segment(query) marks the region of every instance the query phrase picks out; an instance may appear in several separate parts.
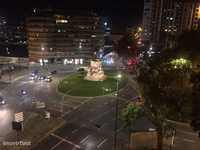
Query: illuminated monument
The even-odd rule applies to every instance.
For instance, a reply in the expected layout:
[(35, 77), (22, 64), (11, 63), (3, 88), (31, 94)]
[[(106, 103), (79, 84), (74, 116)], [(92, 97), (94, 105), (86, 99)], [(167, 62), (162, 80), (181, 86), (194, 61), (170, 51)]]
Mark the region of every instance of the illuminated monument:
[(95, 81), (104, 81), (106, 79), (106, 75), (105, 75), (103, 70), (101, 61), (99, 60), (94, 60), (96, 61), (91, 61), (90, 63), (90, 67), (88, 67), (87, 72), (87, 74), (85, 78), (86, 80)]

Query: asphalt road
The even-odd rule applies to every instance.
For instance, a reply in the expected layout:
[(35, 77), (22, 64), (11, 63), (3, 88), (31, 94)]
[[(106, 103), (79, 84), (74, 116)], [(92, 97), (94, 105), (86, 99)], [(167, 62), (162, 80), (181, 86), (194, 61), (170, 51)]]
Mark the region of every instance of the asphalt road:
[[(102, 97), (100, 98), (96, 98), (83, 105), (77, 110), (69, 114), (64, 117), (68, 123), (52, 133), (38, 145), (32, 149), (36, 150), (45, 149), (43, 150), (54, 149), (63, 150), (79, 149), (94, 150), (98, 149), (103, 150), (111, 150), (113, 146), (114, 125), (115, 103), (116, 98), (106, 97)], [(118, 123), (118, 129), (123, 128), (123, 124), (120, 120)], [(120, 139), (127, 139), (127, 134), (120, 135)], [(125, 102), (121, 102), (120, 108), (123, 108)], [(51, 143), (47, 148), (46, 143)], [(58, 141), (55, 144), (54, 141)]]
[[(42, 74), (46, 74), (48, 70), (36, 66), (36, 67), (31, 68), (29, 69), (23, 70), (19, 73), (18, 71), (17, 73), (13, 72), (12, 79), (9, 83), (5, 77), (5, 81), (2, 79), (0, 82), (0, 96), (1, 96), (6, 100), (6, 104), (0, 106), (0, 141), (6, 140), (7, 136), (12, 130), (11, 122), (13, 121), (14, 117), (14, 113), (20, 111), (24, 112), (29, 109), (31, 109), (33, 99), (34, 100), (46, 102), (46, 104), (51, 103), (57, 103), (55, 102), (63, 98), (63, 96), (58, 93), (56, 89), (57, 89), (57, 84), (60, 79), (68, 72), (72, 71), (72, 67), (63, 67), (59, 74), (54, 76), (53, 78), (53, 82), (49, 83), (41, 81), (38, 81), (34, 82), (29, 79), (29, 76), (31, 72), (35, 69), (39, 69), (41, 73)], [(22, 89), (27, 91), (27, 95), (22, 96), (21, 91)], [(78, 101), (80, 102), (77, 102), (76, 106), (76, 108), (78, 104), (82, 104), (82, 101)], [(58, 69), (53, 67), (52, 66), (51, 70), (56, 69)], [(74, 108), (73, 107), (73, 106), (68, 107), (68, 109)]]
[[(116, 98), (108, 97), (94, 98), (96, 99), (86, 98), (74, 98), (61, 95), (57, 91), (57, 85), (60, 80), (67, 74), (68, 74), (75, 69), (71, 65), (71, 67), (60, 67), (55, 66), (39, 68), (36, 65), (28, 70), (24, 70), (18, 74), (12, 74), (12, 80), (8, 85), (8, 81), (0, 83), (3, 87), (0, 91), (0, 95), (6, 99), (6, 105), (0, 106), (0, 120), (1, 118), (0, 127), (0, 142), (6, 140), (8, 134), (12, 132), (12, 128), (11, 123), (13, 120), (15, 112), (25, 112), (31, 108), (33, 100), (46, 102), (45, 103), (49, 107), (49, 111), (53, 110), (62, 112), (62, 117), (66, 120), (67, 124), (63, 127), (66, 131), (66, 127), (70, 133), (64, 132), (61, 134), (57, 131), (51, 134), (47, 139), (58, 141), (59, 139), (59, 144), (56, 142), (50, 149), (53, 147), (64, 147), (65, 150), (67, 145), (73, 149), (82, 147), (86, 149), (96, 149), (97, 146), (100, 149), (105, 149), (104, 146), (109, 150), (112, 146), (113, 132), (114, 126), (114, 122), (115, 102)], [(40, 81), (31, 81), (29, 78), (30, 73), (35, 69), (38, 69), (44, 74), (52, 70), (59, 70), (58, 74), (53, 77), (53, 82), (49, 83)], [(34, 149), (41, 146), (43, 150), (49, 149), (45, 143), (42, 147), (43, 142)], [(27, 91), (27, 95), (22, 96), (20, 92), (22, 89)], [(73, 124), (73, 130), (69, 128), (70, 124)], [(119, 129), (122, 126), (119, 122)], [(69, 139), (64, 140), (67, 136)], [(62, 128), (58, 129), (62, 131)], [(68, 143), (62, 143), (61, 141)]]
[[(49, 111), (53, 110), (61, 113), (61, 116), (65, 119), (66, 123), (58, 129), (52, 132), (37, 145), (32, 148), (34, 150), (78, 150), (82, 149), (89, 150), (112, 150), (113, 146), (115, 107), (116, 97), (109, 97), (109, 96), (93, 98), (78, 98), (63, 96), (57, 92), (57, 84), (64, 76), (74, 70), (73, 66), (68, 67), (58, 66), (54, 66), (39, 68), (41, 67), (34, 66), (28, 70), (12, 76), (12, 81), (10, 84), (2, 82), (0, 84), (0, 95), (6, 98), (7, 104), (3, 106), (0, 106), (0, 141), (6, 140), (8, 134), (12, 131), (11, 124), (15, 112), (21, 111), (25, 112), (31, 108), (32, 102), (33, 100), (46, 102), (45, 103), (48, 107)], [(177, 125), (177, 134), (175, 138), (175, 143), (172, 149), (179, 150), (199, 150), (200, 144), (199, 139), (195, 133), (191, 130), (189, 126), (181, 125)], [(34, 82), (29, 80), (29, 73), (38, 68), (43, 74), (53, 70), (59, 70), (58, 74), (53, 77), (53, 82), (49, 83), (38, 81)], [(123, 130), (123, 123), (119, 119), (118, 124), (118, 148), (125, 150), (124, 143), (128, 143), (128, 133)], [(121, 100), (119, 102), (119, 111), (128, 102)], [(128, 94), (129, 97), (138, 95), (137, 92), (132, 89)], [(27, 92), (27, 96), (21, 96), (20, 90), (24, 88)]]

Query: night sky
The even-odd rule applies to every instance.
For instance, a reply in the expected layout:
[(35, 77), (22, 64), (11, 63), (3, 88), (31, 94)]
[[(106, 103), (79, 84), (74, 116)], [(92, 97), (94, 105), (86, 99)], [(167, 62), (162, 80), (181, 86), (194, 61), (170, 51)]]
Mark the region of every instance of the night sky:
[(112, 26), (114, 27), (121, 28), (125, 29), (126, 27), (135, 26), (141, 24), (142, 20), (143, 4), (143, 0), (5, 0), (1, 2), (0, 9), (0, 15), (8, 16), (10, 22), (16, 22), (20, 19), (18, 18), (23, 18), (29, 12), (34, 8), (54, 8), (58, 9), (83, 10), (87, 10), (97, 12), (98, 15), (105, 17), (107, 17), (109, 21), (111, 21)]

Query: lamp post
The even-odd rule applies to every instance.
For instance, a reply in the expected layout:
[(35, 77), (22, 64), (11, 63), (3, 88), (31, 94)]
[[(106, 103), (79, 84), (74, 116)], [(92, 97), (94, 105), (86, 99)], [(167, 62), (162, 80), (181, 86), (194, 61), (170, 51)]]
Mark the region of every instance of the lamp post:
[(116, 96), (115, 109), (115, 121), (114, 136), (114, 150), (118, 149), (117, 148), (117, 135), (118, 121), (118, 104), (119, 104), (118, 100), (119, 86), (119, 81), (122, 77), (121, 73), (120, 75), (119, 73), (117, 76), (117, 86), (116, 84), (117, 88), (116, 86), (116, 91), (117, 93), (116, 94), (117, 98)]
[(44, 65), (44, 52), (45, 48), (43, 47), (41, 47), (42, 55), (41, 63), (43, 67)]

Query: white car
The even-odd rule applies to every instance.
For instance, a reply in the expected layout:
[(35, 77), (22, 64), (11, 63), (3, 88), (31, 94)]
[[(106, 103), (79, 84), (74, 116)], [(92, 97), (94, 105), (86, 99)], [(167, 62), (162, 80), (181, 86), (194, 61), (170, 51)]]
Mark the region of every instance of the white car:
[(38, 77), (38, 75), (37, 75), (33, 73), (32, 73), (29, 78), (31, 80), (36, 80)]

